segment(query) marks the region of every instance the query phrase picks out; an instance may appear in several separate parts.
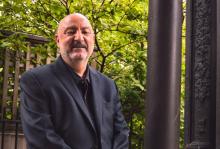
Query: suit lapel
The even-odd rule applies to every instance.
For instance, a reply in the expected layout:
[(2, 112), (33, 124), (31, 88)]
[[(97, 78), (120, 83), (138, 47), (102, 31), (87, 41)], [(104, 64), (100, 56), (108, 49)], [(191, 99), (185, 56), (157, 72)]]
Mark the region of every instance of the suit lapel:
[(98, 76), (97, 72), (90, 67), (89, 66), (90, 72), (90, 76), (92, 87), (92, 91), (94, 106), (94, 111), (97, 127), (99, 133), (101, 134), (101, 126), (102, 122), (101, 124), (102, 118), (102, 104), (103, 100), (102, 102), (103, 97), (101, 95), (99, 91), (100, 91), (100, 87), (102, 87), (102, 85)]
[(85, 116), (87, 120), (88, 120), (92, 127), (95, 132), (96, 132), (96, 130), (89, 113), (88, 109), (85, 104), (79, 91), (70, 72), (69, 71), (63, 63), (60, 56), (55, 62), (52, 68), (53, 68), (53, 70), (58, 79), (68, 91), (71, 95), (77, 104), (79, 108)]

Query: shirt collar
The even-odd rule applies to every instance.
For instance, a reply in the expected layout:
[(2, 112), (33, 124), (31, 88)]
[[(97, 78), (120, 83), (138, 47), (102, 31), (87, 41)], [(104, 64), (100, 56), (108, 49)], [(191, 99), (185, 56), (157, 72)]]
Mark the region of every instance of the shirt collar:
[(89, 72), (89, 67), (87, 64), (86, 70), (83, 76), (84, 77), (81, 77), (67, 64), (66, 63), (60, 55), (60, 57), (61, 59), (66, 68), (68, 69), (71, 74), (71, 77), (72, 75), (77, 84), (84, 80), (85, 82), (85, 80), (89, 83), (90, 83), (90, 79), (89, 75), (90, 71)]

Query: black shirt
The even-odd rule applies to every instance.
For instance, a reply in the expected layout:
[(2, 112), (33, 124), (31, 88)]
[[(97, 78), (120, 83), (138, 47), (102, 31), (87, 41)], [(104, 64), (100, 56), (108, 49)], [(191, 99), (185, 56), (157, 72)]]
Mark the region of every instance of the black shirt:
[(73, 77), (74, 81), (76, 84), (82, 96), (85, 103), (87, 104), (87, 100), (90, 98), (92, 98), (91, 92), (92, 94), (91, 88), (92, 90), (91, 86), (89, 74), (89, 70), (88, 65), (85, 72), (83, 76), (84, 77), (80, 77), (68, 64), (66, 64), (62, 58), (61, 56), (61, 58), (63, 63), (69, 71), (70, 72), (72, 77)]
[(84, 77), (81, 77), (75, 72), (74, 71), (68, 64), (66, 64), (62, 58), (61, 56), (62, 61), (69, 71), (70, 72), (72, 77), (73, 77), (74, 81), (76, 84), (81, 94), (85, 104), (86, 104), (87, 107), (90, 114), (91, 119), (92, 117), (93, 122), (97, 128), (94, 115), (94, 105), (92, 91), (92, 87), (90, 79), (90, 73), (89, 66), (87, 66), (86, 70), (83, 76)]

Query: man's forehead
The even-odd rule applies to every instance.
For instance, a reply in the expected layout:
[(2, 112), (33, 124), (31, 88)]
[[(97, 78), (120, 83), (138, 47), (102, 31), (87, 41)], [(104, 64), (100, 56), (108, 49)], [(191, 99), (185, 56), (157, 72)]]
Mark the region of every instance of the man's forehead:
[(72, 14), (65, 17), (60, 21), (58, 28), (58, 30), (62, 28), (64, 28), (74, 26), (78, 26), (79, 24), (83, 26), (80, 27), (87, 28), (91, 28), (91, 25), (89, 21), (86, 17), (81, 14), (77, 14), (79, 13), (75, 14)]

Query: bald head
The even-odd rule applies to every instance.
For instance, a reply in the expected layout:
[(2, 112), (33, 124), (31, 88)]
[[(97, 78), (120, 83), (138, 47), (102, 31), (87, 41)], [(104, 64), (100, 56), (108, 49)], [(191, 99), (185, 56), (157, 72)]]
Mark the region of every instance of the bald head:
[(74, 14), (70, 14), (66, 16), (60, 21), (58, 25), (57, 32), (58, 33), (69, 24), (72, 22), (83, 22), (88, 25), (88, 28), (89, 26), (92, 30), (92, 27), (87, 17), (80, 13), (72, 13)]

